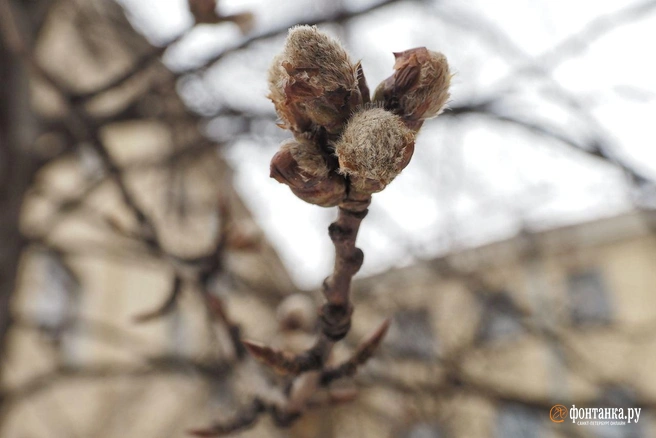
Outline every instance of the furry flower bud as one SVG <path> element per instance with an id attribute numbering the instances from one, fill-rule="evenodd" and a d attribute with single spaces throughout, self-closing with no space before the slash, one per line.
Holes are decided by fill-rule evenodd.
<path id="1" fill-rule="evenodd" d="M 369 107 L 361 110 L 352 116 L 341 138 L 335 145 L 335 152 L 339 160 L 340 172 L 349 176 L 352 185 L 358 190 L 362 192 L 374 193 L 380 191 L 388 184 L 407 166 L 414 151 L 415 132 L 406 126 L 401 118 L 381 108 Z"/>
<path id="2" fill-rule="evenodd" d="M 324 127 L 329 134 L 339 134 L 351 113 L 363 101 L 358 86 L 357 66 L 352 64 L 346 51 L 338 42 L 320 31 L 315 26 L 297 26 L 290 30 L 282 53 L 275 57 L 268 76 L 270 94 L 269 98 L 273 101 L 277 113 L 282 120 L 282 127 L 288 129 L 297 134 L 311 131 L 319 127 Z"/>
<path id="3" fill-rule="evenodd" d="M 316 146 L 312 144 L 302 144 L 292 140 L 287 140 L 282 144 L 280 149 L 272 159 L 270 167 L 270 176 L 279 182 L 288 185 L 294 194 L 301 199 L 309 203 L 325 207 L 337 206 L 345 197 L 346 191 L 346 182 L 342 176 L 330 171 L 323 156 Z"/>
<path id="4" fill-rule="evenodd" d="M 280 326 L 284 330 L 302 330 L 310 333 L 315 327 L 317 320 L 317 311 L 316 304 L 308 295 L 297 293 L 288 296 L 280 303 L 276 311 L 276 316 Z"/>
<path id="5" fill-rule="evenodd" d="M 449 88 L 451 77 L 447 60 L 443 54 L 428 50 L 424 47 L 420 47 L 394 54 L 396 61 L 394 67 L 394 74 L 382 82 L 377 88 L 374 94 L 374 101 L 383 102 L 384 108 L 404 118 L 408 125 L 416 129 L 420 127 L 423 120 L 438 116 L 442 112 L 449 97 Z"/>

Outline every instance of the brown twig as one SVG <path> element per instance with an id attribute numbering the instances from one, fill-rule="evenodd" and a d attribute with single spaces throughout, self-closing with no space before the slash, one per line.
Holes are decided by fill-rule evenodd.
<path id="1" fill-rule="evenodd" d="M 353 310 L 350 300 L 350 290 L 352 278 L 361 268 L 365 255 L 355 244 L 360 225 L 367 213 L 372 195 L 352 191 L 347 198 L 339 207 L 337 220 L 329 226 L 329 234 L 335 248 L 335 260 L 333 272 L 323 283 L 323 292 L 326 302 L 319 310 L 321 331 L 315 344 L 307 351 L 298 356 L 249 341 L 244 341 L 244 345 L 255 358 L 279 373 L 296 375 L 308 371 L 321 369 L 329 356 L 334 343 L 344 338 L 349 332 Z"/>
<path id="2" fill-rule="evenodd" d="M 340 206 L 337 221 L 331 224 L 329 228 L 329 235 L 335 247 L 336 256 L 333 273 L 323 283 L 323 293 L 327 301 L 321 310 L 322 334 L 333 341 L 341 340 L 349 331 L 352 308 L 350 301 L 350 289 L 352 277 L 358 272 L 362 265 L 364 258 L 364 254 L 355 244 L 360 225 L 367 213 L 367 209 L 371 201 L 371 195 L 352 192 Z"/>
<path id="3" fill-rule="evenodd" d="M 250 405 L 225 422 L 215 424 L 209 428 L 189 430 L 190 434 L 202 437 L 223 436 L 252 426 L 260 415 L 268 412 L 277 426 L 287 426 L 300 417 L 303 411 L 318 404 L 316 399 L 320 390 L 339 378 L 353 376 L 358 369 L 372 357 L 388 330 L 391 320 L 387 320 L 369 337 L 359 347 L 349 360 L 333 368 L 324 368 L 333 346 L 347 334 L 350 328 L 353 309 L 350 299 L 351 280 L 363 263 L 364 253 L 355 245 L 360 225 L 367 213 L 372 195 L 352 191 L 340 205 L 337 220 L 329 226 L 329 234 L 335 248 L 335 260 L 333 272 L 323 283 L 323 293 L 327 301 L 320 309 L 321 331 L 313 347 L 299 356 L 250 341 L 242 341 L 243 346 L 255 358 L 280 374 L 290 374 L 295 376 L 283 404 L 267 402 L 256 397 Z M 322 402 L 332 404 L 342 403 L 354 398 L 352 391 L 347 394 L 333 394 L 329 392 Z M 225 316 L 221 303 L 210 300 L 209 305 L 216 308 L 215 313 L 221 317 Z"/>

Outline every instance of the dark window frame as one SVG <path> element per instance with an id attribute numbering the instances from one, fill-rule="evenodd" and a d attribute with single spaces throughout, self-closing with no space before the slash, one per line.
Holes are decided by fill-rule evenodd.
<path id="1" fill-rule="evenodd" d="M 608 283 L 604 276 L 603 271 L 597 267 L 590 267 L 570 272 L 567 276 L 566 281 L 566 291 L 569 305 L 571 321 L 572 325 L 579 327 L 594 326 L 606 326 L 612 323 L 613 317 L 612 297 Z"/>

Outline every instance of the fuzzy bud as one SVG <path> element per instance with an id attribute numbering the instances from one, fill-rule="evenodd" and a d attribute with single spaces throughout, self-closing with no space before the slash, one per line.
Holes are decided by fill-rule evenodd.
<path id="1" fill-rule="evenodd" d="M 331 207 L 337 205 L 344 199 L 346 190 L 346 182 L 342 176 L 330 171 L 323 156 L 316 146 L 312 144 L 302 144 L 292 140 L 287 140 L 282 144 L 280 149 L 272 159 L 270 167 L 270 176 L 279 182 L 288 185 L 296 196 L 309 203 L 325 207 Z"/>
<path id="2" fill-rule="evenodd" d="M 414 151 L 415 132 L 406 126 L 401 118 L 381 108 L 371 107 L 363 109 L 352 116 L 341 138 L 335 145 L 335 152 L 339 160 L 340 172 L 349 176 L 351 183 L 358 191 L 372 193 L 379 192 L 388 184 L 407 166 Z"/>
<path id="3" fill-rule="evenodd" d="M 320 31 L 315 26 L 297 26 L 290 30 L 282 53 L 275 57 L 268 75 L 269 88 L 270 92 L 269 97 L 273 102 L 277 112 L 282 121 L 282 127 L 298 134 L 311 131 L 317 127 L 324 127 L 329 134 L 339 134 L 353 110 L 363 102 L 358 85 L 358 67 L 352 64 L 346 51 L 338 42 Z"/>
<path id="4" fill-rule="evenodd" d="M 308 295 L 297 293 L 288 296 L 281 302 L 276 311 L 276 317 L 282 330 L 300 330 L 310 332 L 314 329 L 317 321 L 317 307 L 313 300 Z"/>
<path id="5" fill-rule="evenodd" d="M 416 129 L 420 127 L 423 120 L 438 116 L 443 110 L 449 97 L 449 88 L 451 77 L 447 60 L 443 54 L 428 50 L 424 47 L 420 47 L 394 54 L 396 61 L 394 67 L 394 74 L 382 82 L 377 88 L 374 94 L 374 101 L 383 102 L 386 109 L 404 118 L 408 125 Z"/>

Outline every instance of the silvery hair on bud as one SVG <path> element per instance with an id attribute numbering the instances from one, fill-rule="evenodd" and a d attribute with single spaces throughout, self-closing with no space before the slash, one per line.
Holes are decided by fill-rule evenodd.
<path id="1" fill-rule="evenodd" d="M 370 179 L 379 182 L 384 186 L 393 180 L 400 172 L 406 148 L 414 146 L 415 133 L 405 125 L 400 117 L 376 106 L 367 106 L 354 114 L 348 123 L 340 139 L 335 145 L 335 152 L 338 157 L 341 173 L 361 179 Z"/>
<path id="2" fill-rule="evenodd" d="M 301 25 L 290 28 L 280 61 L 289 63 L 295 69 L 316 69 L 318 75 L 310 75 L 310 82 L 314 85 L 322 87 L 327 91 L 331 91 L 343 86 L 346 90 L 355 90 L 357 86 L 357 77 L 355 68 L 347 52 L 337 40 L 320 31 L 314 26 Z"/>
<path id="3" fill-rule="evenodd" d="M 402 99 L 404 107 L 409 114 L 413 114 L 419 110 L 421 106 L 425 107 L 425 111 L 422 115 L 421 119 L 427 119 L 435 117 L 442 113 L 450 96 L 449 89 L 451 75 L 446 57 L 442 53 L 426 50 L 428 55 L 425 60 L 421 65 L 419 83 L 417 87 L 410 90 Z"/>
<path id="4" fill-rule="evenodd" d="M 291 139 L 284 141 L 281 145 L 280 150 L 289 150 L 289 151 L 296 162 L 299 168 L 303 172 L 301 175 L 305 180 L 308 177 L 316 177 L 323 178 L 327 177 L 330 171 L 321 153 L 316 145 L 309 143 L 310 144 L 300 143 Z"/>
<path id="5" fill-rule="evenodd" d="M 284 54 L 280 53 L 275 56 L 268 72 L 268 84 L 270 93 L 268 97 L 273 101 L 276 106 L 285 103 L 286 99 L 285 92 L 284 93 L 285 81 L 287 80 L 288 76 L 283 67 L 281 66 L 284 59 Z"/>

